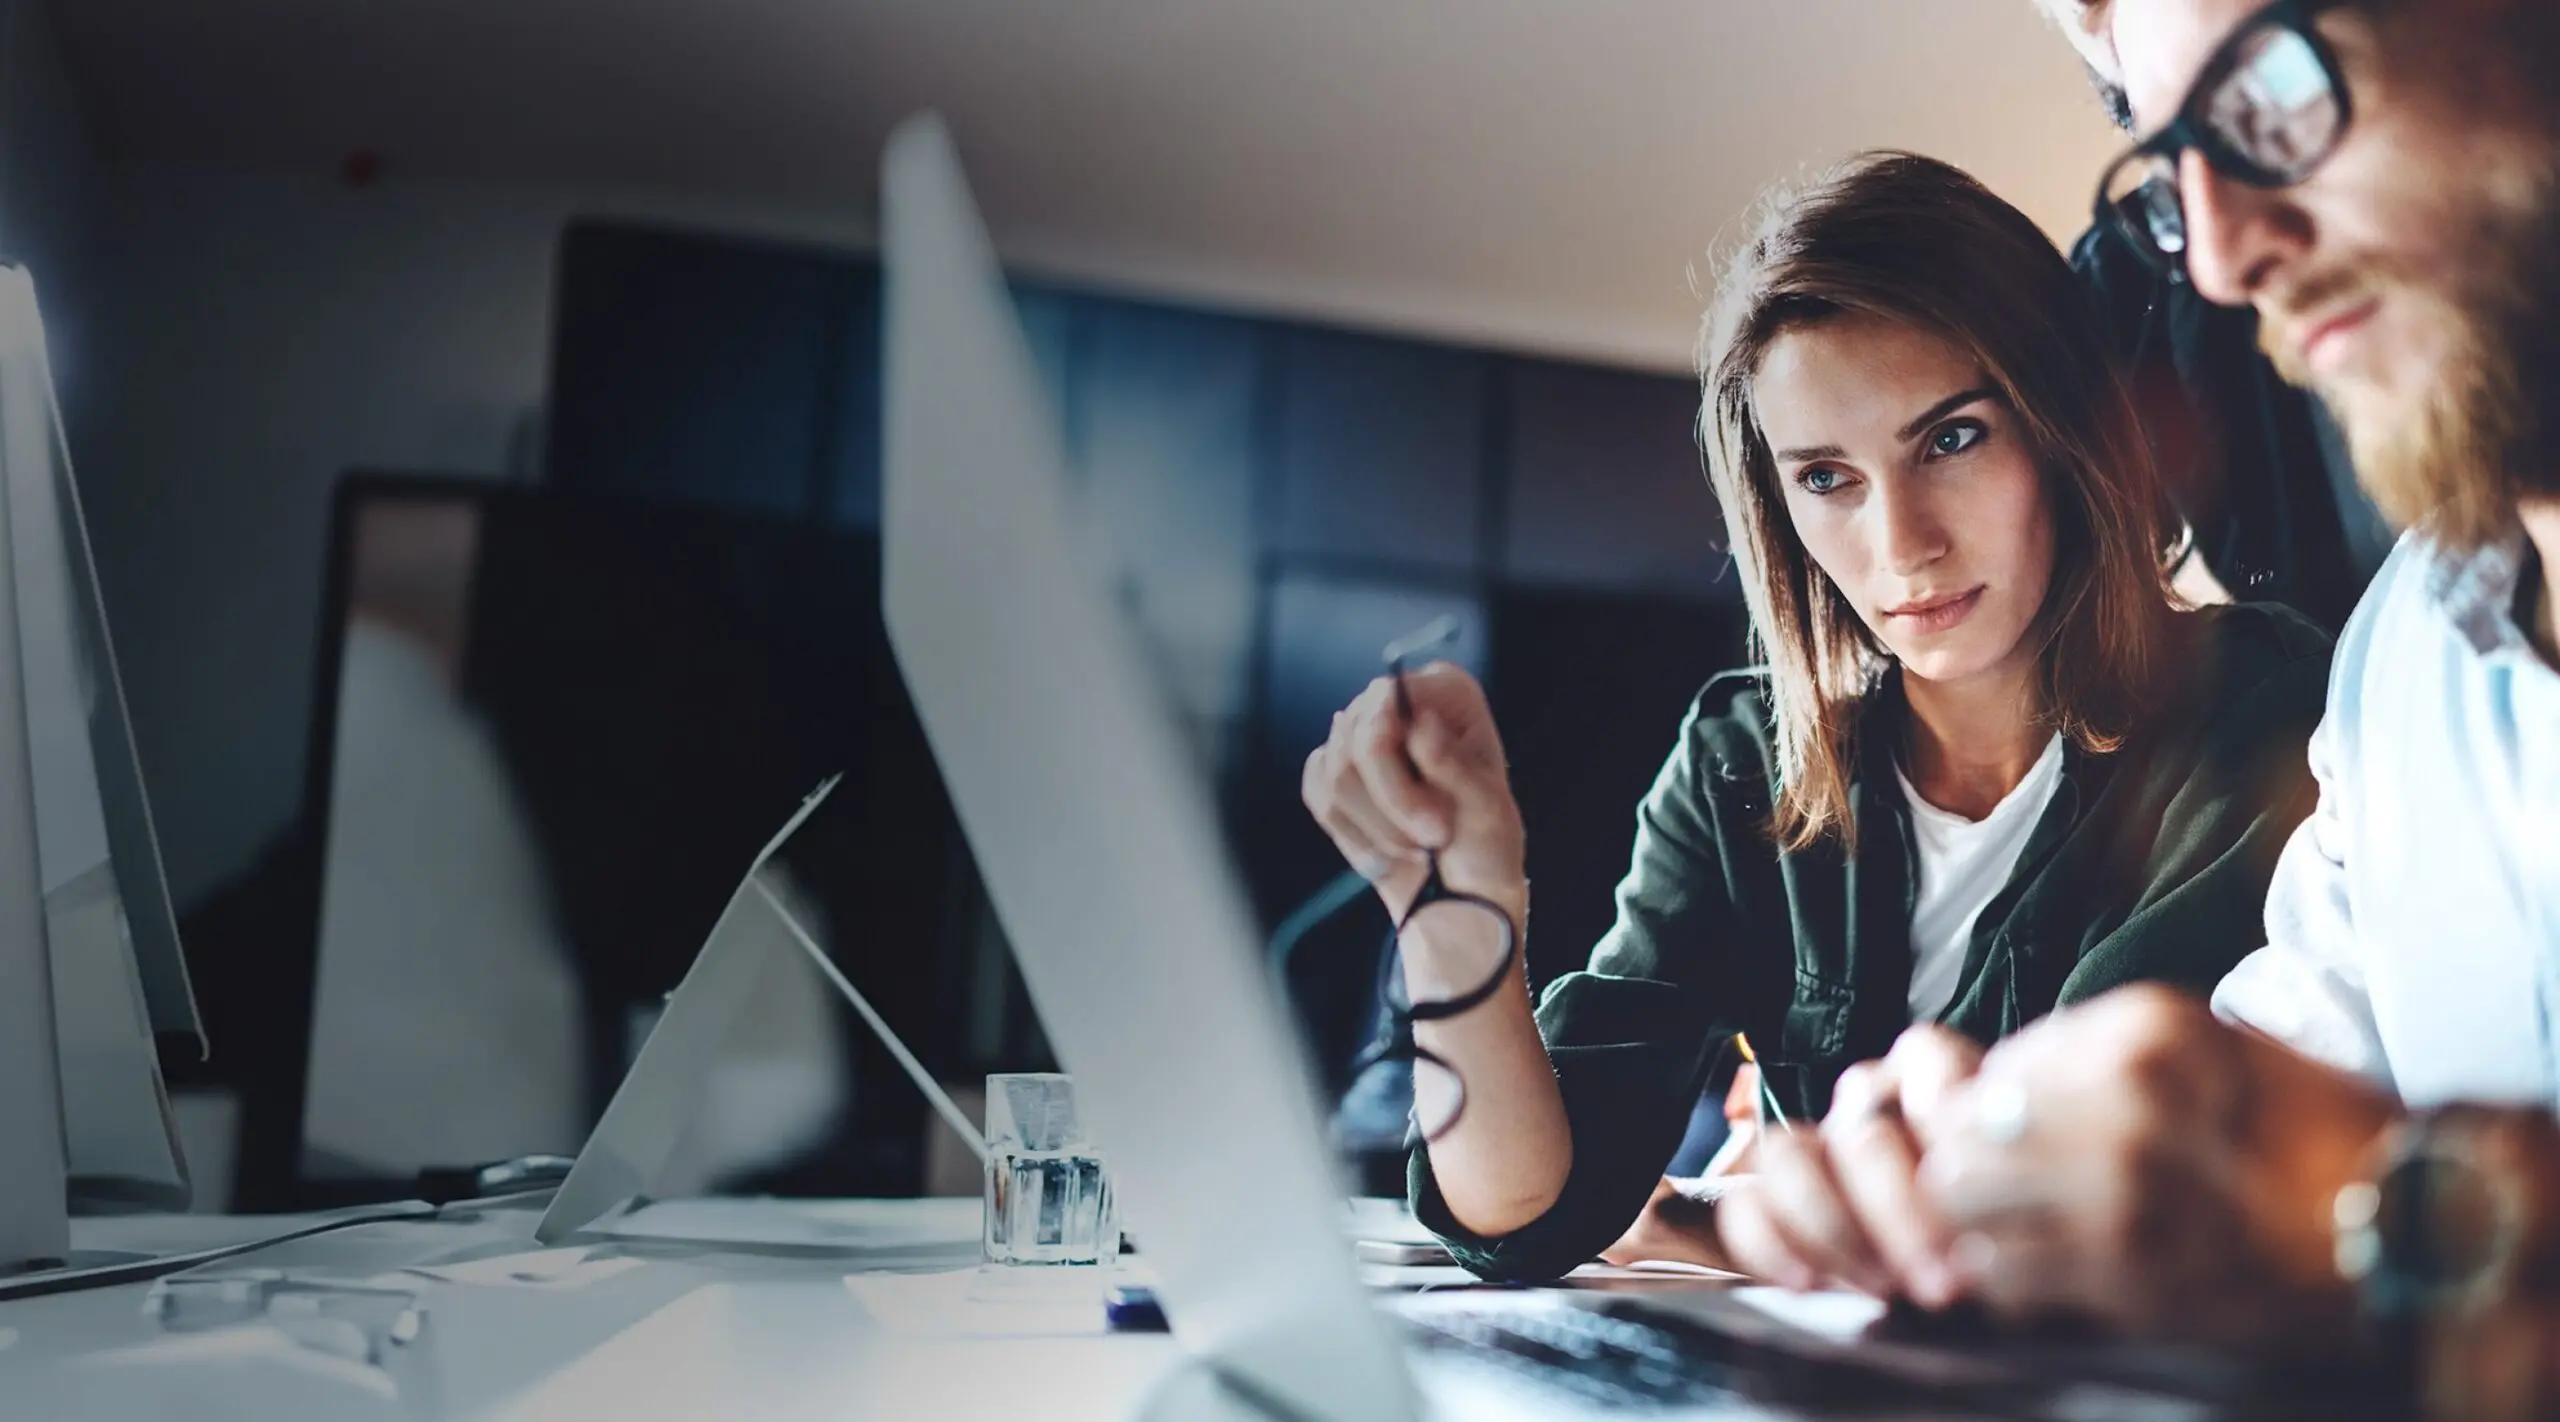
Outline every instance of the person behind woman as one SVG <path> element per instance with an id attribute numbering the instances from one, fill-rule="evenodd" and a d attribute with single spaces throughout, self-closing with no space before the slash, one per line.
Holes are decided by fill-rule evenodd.
<path id="1" fill-rule="evenodd" d="M 1848 1064 L 1883 1055 L 1907 1025 L 1935 1021 L 1986 1044 L 2056 1007 L 2138 979 L 2208 989 L 2261 941 L 2260 909 L 2279 848 L 2313 803 L 2303 747 L 2321 709 L 2328 643 L 2309 622 L 2271 605 L 2173 609 L 2161 569 L 2171 526 L 2133 413 L 2072 270 L 2031 221 L 1951 165 L 1877 153 L 1770 205 L 1764 225 L 1727 267 L 1701 343 L 1702 435 L 1764 667 L 1717 677 L 1699 695 L 1637 817 L 1633 858 L 1610 933 L 1532 1007 L 1516 954 L 1507 988 L 1413 1031 L 1463 1084 L 1463 1110 L 1412 1155 L 1414 1208 L 1468 1267 L 1491 1278 L 1550 1279 L 1601 1253 L 1643 1216 L 1628 1249 L 1888 1292 L 1899 1283 L 1860 1220 L 1908 1218 L 1908 1174 L 1847 1193 L 1811 1129 Z M 1524 833 L 1487 699 L 1467 673 L 1440 663 L 1371 685 L 1305 765 L 1305 803 L 1401 924 L 1434 863 L 1445 890 L 1490 901 L 1527 928 Z M 1806 1123 L 1717 1205 L 1646 1209 L 1697 1099 L 1726 1080 L 1737 1031 L 1758 1048 L 1776 1106 Z M 1467 999 L 1468 945 L 1442 943 L 1417 919 L 1399 965 L 1411 1001 Z"/>

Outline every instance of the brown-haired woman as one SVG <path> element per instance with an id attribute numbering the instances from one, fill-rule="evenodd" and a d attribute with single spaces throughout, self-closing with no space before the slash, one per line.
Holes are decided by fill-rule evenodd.
<path id="1" fill-rule="evenodd" d="M 1463 1082 L 1465 1110 L 1414 1153 L 1414 1205 L 1468 1266 L 1492 1278 L 1548 1279 L 1606 1250 L 1739 1265 L 1787 1281 L 1933 1296 L 1904 1130 L 1882 1132 L 1893 1169 L 1835 1170 L 1812 1126 L 1852 1063 L 1881 1056 L 1916 1022 L 1986 1043 L 2065 1003 L 2140 979 L 2206 990 L 2261 941 L 2260 908 L 2279 849 L 2313 802 L 2303 747 L 2322 710 L 2328 644 L 2309 622 L 2270 606 L 2174 607 L 2162 572 L 2168 527 L 2142 434 L 2069 266 L 2032 222 L 1954 167 L 1910 155 L 1878 154 L 1772 203 L 1755 237 L 1728 263 L 1701 343 L 1702 435 L 1765 665 L 1708 684 L 1643 804 L 1616 923 L 1583 970 L 1553 982 L 1533 1011 L 1523 982 L 1414 1032 Z M 1495 903 L 1526 927 L 1523 831 L 1482 691 L 1445 663 L 1404 677 L 1405 707 L 1384 679 L 1347 708 L 1306 767 L 1307 805 L 1402 923 L 1432 861 L 1446 889 Z M 1759 1048 L 1773 1104 L 1807 1127 L 1760 1143 L 1757 1170 L 1717 1207 L 1656 1191 L 1695 1101 L 1728 1078 L 1737 1031 Z M 1418 922 L 1400 967 L 1415 1002 L 1462 995 L 1443 952 Z"/>

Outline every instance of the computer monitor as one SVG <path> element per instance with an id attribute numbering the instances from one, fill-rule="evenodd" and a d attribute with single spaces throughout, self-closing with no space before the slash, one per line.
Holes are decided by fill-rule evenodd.
<path id="1" fill-rule="evenodd" d="M 32 279 L 23 268 L 0 268 L 0 1272 L 17 1273 L 88 1262 L 75 1254 L 69 1216 L 87 1207 L 184 1209 L 192 1192 L 159 1068 L 154 1029 L 202 1042 L 93 566 Z"/>
<path id="2" fill-rule="evenodd" d="M 944 127 L 926 118 L 905 123 L 890 142 L 884 170 L 887 341 L 884 605 L 892 644 L 965 830 L 1053 1043 L 1116 1175 L 1115 1189 L 1157 1275 L 1177 1335 L 1237 1390 L 1278 1400 L 1270 1415 L 1395 1420 L 1417 1415 L 1412 1382 L 1337 1241 L 1342 1182 L 1329 1168 L 1312 1069 L 1270 975 L 1206 776 L 1188 754 L 1171 709 L 1075 532 L 1060 433 Z"/>
<path id="3" fill-rule="evenodd" d="M 877 535 L 777 516 L 452 477 L 359 473 L 340 483 L 319 655 L 304 821 L 315 846 L 298 949 L 269 960 L 228 962 L 207 991 L 265 1027 L 264 1058 L 247 1076 L 239 1203 L 249 1209 L 317 1207 L 404 1195 L 421 1169 L 577 1150 L 761 844 L 813 784 L 842 771 L 846 783 L 778 863 L 839 933 L 845 968 L 904 1034 L 934 1047 L 932 1067 L 956 1079 L 1040 1060 L 1027 1006 L 1002 1011 L 1010 969 L 978 928 L 983 903 L 879 626 Z M 931 1130 L 911 1091 L 858 1089 L 899 1071 L 829 996 L 808 994 L 758 1004 L 760 1054 L 733 1053 L 735 1088 L 702 1142 L 718 1182 L 770 1192 L 896 1194 L 920 1189 Z"/>

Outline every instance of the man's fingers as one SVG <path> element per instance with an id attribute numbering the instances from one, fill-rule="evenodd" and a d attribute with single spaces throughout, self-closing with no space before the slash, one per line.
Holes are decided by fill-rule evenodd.
<path id="1" fill-rule="evenodd" d="M 1920 1151 L 1897 1107 L 1890 1070 L 1868 1063 L 1843 1074 L 1822 1130 L 1833 1174 L 1850 1209 L 1903 1291 L 1922 1305 L 1940 1308 L 1953 1301 L 1957 1284 L 1945 1265 L 1946 1234 L 1915 1183 Z"/>
<path id="2" fill-rule="evenodd" d="M 2019 1217 L 1998 1228 L 1959 1235 L 1950 1252 L 1951 1267 L 1964 1293 L 2007 1321 L 2025 1321 L 2063 1310 L 2088 1310 L 2105 1305 L 2102 1287 L 2093 1291 L 2092 1257 L 2074 1246 L 2053 1221 Z"/>
<path id="3" fill-rule="evenodd" d="M 2068 1159 L 2058 1159 L 2032 1142 L 2001 1143 L 1982 1139 L 1978 1132 L 1959 1127 L 1930 1145 L 1917 1174 L 1917 1187 L 1950 1235 L 2000 1227 L 2015 1219 L 2048 1217 L 2068 1212 L 2078 1173 Z"/>

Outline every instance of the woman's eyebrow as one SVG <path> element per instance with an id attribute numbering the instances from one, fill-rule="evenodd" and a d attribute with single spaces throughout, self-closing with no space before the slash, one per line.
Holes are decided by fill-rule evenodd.
<path id="1" fill-rule="evenodd" d="M 1980 401 L 2005 402 L 1998 389 L 1986 385 L 1968 388 L 1942 399 L 1897 431 L 1896 439 L 1907 442 L 1915 438 L 1929 426 L 1956 410 Z M 1845 451 L 1838 445 L 1826 444 L 1775 450 L 1772 457 L 1779 463 L 1796 463 L 1846 458 Z"/>
<path id="2" fill-rule="evenodd" d="M 1915 438 L 1930 426 L 1954 411 L 1974 403 L 1986 400 L 1997 401 L 2001 399 L 2000 392 L 1990 386 L 1977 386 L 1958 392 L 1938 401 L 1897 431 L 1897 439 L 1906 442 Z"/>

